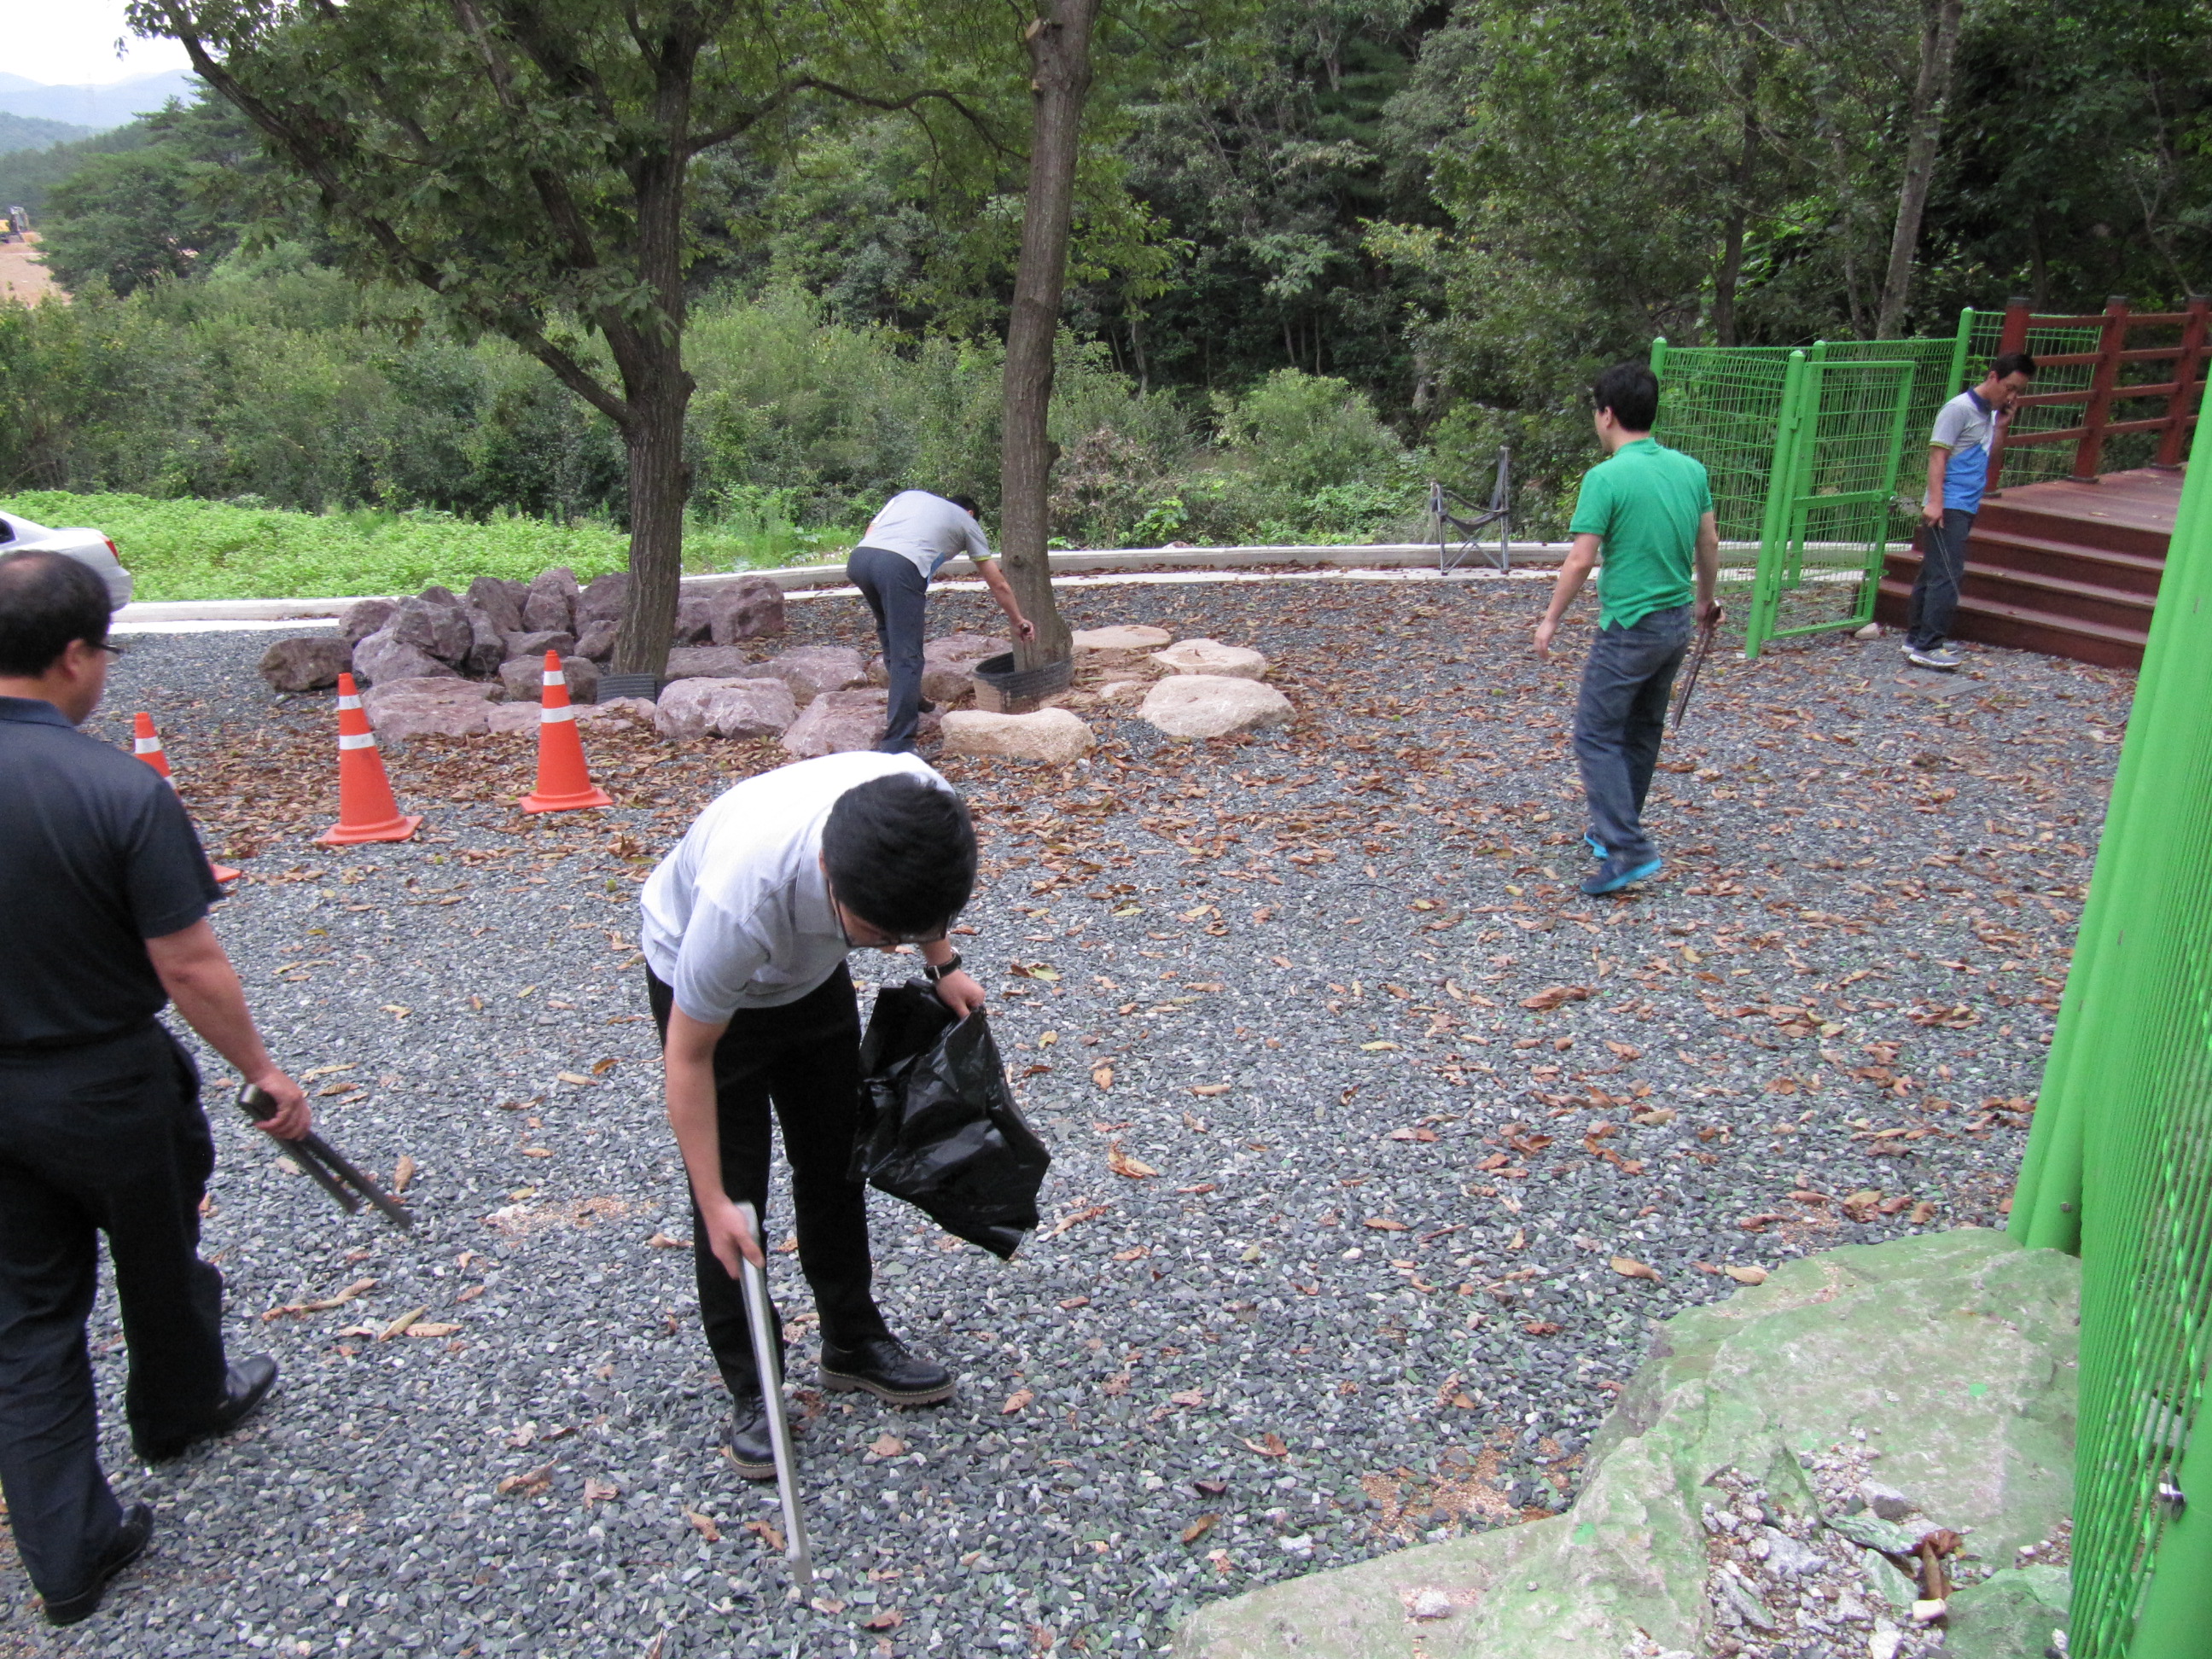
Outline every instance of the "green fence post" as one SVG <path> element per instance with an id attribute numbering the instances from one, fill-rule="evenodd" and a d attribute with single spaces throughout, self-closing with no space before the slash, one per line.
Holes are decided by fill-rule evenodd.
<path id="1" fill-rule="evenodd" d="M 1753 595 L 1747 617 L 1746 656 L 1753 660 L 1773 629 L 1778 599 L 1781 560 L 1785 556 L 1786 539 L 1797 477 L 1796 450 L 1807 360 L 1803 349 L 1792 350 L 1787 362 L 1756 559 Z"/>
<path id="2" fill-rule="evenodd" d="M 1650 356 L 1650 366 L 1655 376 L 1663 378 L 1664 368 L 1668 348 L 1665 337 L 1656 337 L 1651 343 Z"/>
<path id="3" fill-rule="evenodd" d="M 1955 336 L 1948 378 L 1942 390 L 1942 399 L 1947 401 L 1965 389 L 1965 380 L 1977 316 L 1974 307 L 1962 307 Z"/>

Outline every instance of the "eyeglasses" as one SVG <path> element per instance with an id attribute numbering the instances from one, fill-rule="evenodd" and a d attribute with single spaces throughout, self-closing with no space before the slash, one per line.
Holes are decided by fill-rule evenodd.
<path id="1" fill-rule="evenodd" d="M 112 658 L 121 658 L 128 653 L 129 647 L 108 641 L 101 641 L 93 647 L 108 653 Z"/>
<path id="2" fill-rule="evenodd" d="M 888 949 L 898 945 L 922 945 L 940 942 L 947 937 L 947 926 L 943 925 L 921 933 L 899 933 L 876 928 L 872 923 L 865 923 L 876 936 L 865 941 L 855 939 L 847 921 L 848 910 L 833 889 L 829 889 L 829 896 L 844 941 L 849 949 L 873 948 Z"/>

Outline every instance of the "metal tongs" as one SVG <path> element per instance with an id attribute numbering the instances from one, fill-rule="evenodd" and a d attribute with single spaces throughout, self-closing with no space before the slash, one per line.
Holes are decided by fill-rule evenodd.
<path id="1" fill-rule="evenodd" d="M 1678 731 L 1684 719 L 1701 669 L 1714 645 L 1717 627 L 1723 615 L 1721 607 L 1716 603 L 1701 624 L 1698 643 L 1681 684 L 1673 711 L 1673 726 Z"/>
<path id="2" fill-rule="evenodd" d="M 781 1345 L 775 1330 L 763 1267 L 740 1255 L 741 1274 L 759 1383 L 769 1424 L 785 1528 L 787 1560 L 794 1594 L 802 1596 L 812 1580 L 809 1545 L 799 1501 L 795 1459 L 782 1390 Z M 758 1218 L 752 1204 L 740 1202 L 738 1207 L 756 1242 L 761 1238 Z"/>
<path id="3" fill-rule="evenodd" d="M 359 1212 L 364 1200 L 401 1231 L 412 1231 L 415 1218 L 396 1199 L 383 1191 L 318 1134 L 311 1133 L 297 1139 L 280 1139 L 288 1155 L 349 1213 Z M 257 1125 L 266 1122 L 279 1109 L 274 1096 L 250 1083 L 240 1091 L 239 1106 Z"/>

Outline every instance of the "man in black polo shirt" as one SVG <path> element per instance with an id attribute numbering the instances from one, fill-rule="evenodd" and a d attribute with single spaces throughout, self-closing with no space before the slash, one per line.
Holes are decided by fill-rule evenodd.
<path id="1" fill-rule="evenodd" d="M 74 731 L 100 700 L 111 654 L 107 591 L 88 568 L 58 553 L 26 552 L 0 559 L 0 908 L 10 936 L 0 956 L 0 1479 L 16 1548 L 53 1625 L 74 1624 L 95 1611 L 107 1583 L 145 1548 L 154 1517 L 144 1503 L 123 1513 L 98 1464 L 95 1405 L 84 1328 L 95 1290 L 95 1233 L 106 1233 L 130 1353 L 126 1414 L 138 1455 L 157 1462 L 235 1425 L 257 1407 L 276 1376 L 268 1358 L 228 1365 L 220 1330 L 221 1275 L 198 1255 L 199 1206 L 215 1158 L 193 1061 L 155 1017 L 167 1001 L 244 1077 L 275 1096 L 280 1109 L 264 1128 L 295 1139 L 310 1127 L 302 1091 L 270 1060 L 207 914 L 220 893 L 189 820 L 165 778 L 119 750 Z"/>

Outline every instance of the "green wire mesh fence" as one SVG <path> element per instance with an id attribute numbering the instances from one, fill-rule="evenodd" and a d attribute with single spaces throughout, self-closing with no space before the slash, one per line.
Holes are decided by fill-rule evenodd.
<path id="1" fill-rule="evenodd" d="M 2212 1434 L 2196 1439 L 2212 1348 L 2212 466 L 2191 470 L 2185 488 L 2010 1226 L 2027 1246 L 2078 1249 L 2084 1265 L 2069 1653 L 2078 1659 L 2199 1659 L 2212 1652 Z"/>

